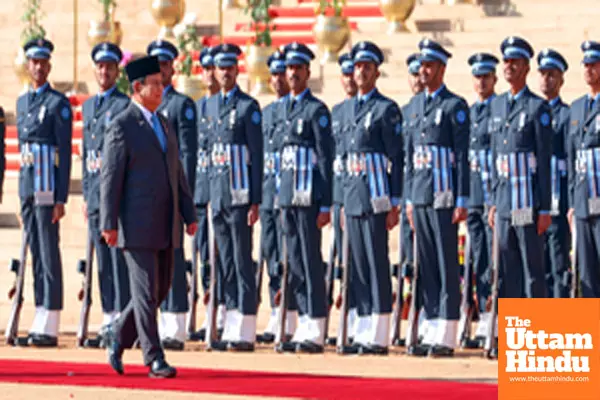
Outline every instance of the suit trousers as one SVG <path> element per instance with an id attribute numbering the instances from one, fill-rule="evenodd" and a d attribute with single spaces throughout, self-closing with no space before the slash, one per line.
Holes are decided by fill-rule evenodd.
<path id="1" fill-rule="evenodd" d="M 138 249 L 124 249 L 124 254 L 128 269 L 131 288 L 131 299 L 118 320 L 115 328 L 116 338 L 122 349 L 131 348 L 138 337 L 142 348 L 144 364 L 149 366 L 155 359 L 164 357 L 158 333 L 157 320 L 157 308 L 167 295 L 170 288 L 173 274 L 173 248 L 162 250 Z"/>
<path id="2" fill-rule="evenodd" d="M 549 296 L 555 298 L 565 298 L 570 297 L 571 275 L 569 270 L 570 260 L 569 262 L 570 240 L 570 232 L 566 215 L 552 216 L 552 222 L 545 235 L 545 240 L 544 253 L 546 265 L 546 279 Z"/>
<path id="3" fill-rule="evenodd" d="M 300 316 L 307 314 L 311 318 L 325 318 L 327 308 L 326 303 L 325 272 L 321 255 L 321 234 L 316 224 L 318 212 L 318 207 L 313 205 L 309 207 L 290 207 L 282 208 L 283 220 L 283 228 L 288 251 L 289 269 L 289 291 L 295 298 Z"/>
<path id="4" fill-rule="evenodd" d="M 460 302 L 458 252 L 457 225 L 452 223 L 452 217 L 453 209 L 435 209 L 429 206 L 415 206 L 413 212 L 416 234 L 418 263 L 420 287 L 419 291 L 423 306 L 428 319 L 458 320 Z"/>
<path id="5" fill-rule="evenodd" d="M 350 293 L 354 294 L 357 309 L 358 316 L 368 316 L 372 314 L 390 314 L 392 309 L 392 294 L 390 270 L 388 251 L 388 232 L 386 226 L 386 219 L 387 213 L 374 214 L 359 216 L 346 216 L 346 225 L 352 259 Z"/>
<path id="6" fill-rule="evenodd" d="M 600 298 L 600 217 L 590 217 L 586 219 L 576 218 L 576 224 L 577 246 L 577 259 L 581 289 L 581 296 L 585 298 Z"/>
<path id="7" fill-rule="evenodd" d="M 162 312 L 179 313 L 185 313 L 189 311 L 189 302 L 187 290 L 188 284 L 186 273 L 186 263 L 183 244 L 184 240 L 183 226 L 182 225 L 180 232 L 181 241 L 178 247 L 174 249 L 174 268 L 173 277 L 170 289 L 160 308 Z"/>
<path id="8" fill-rule="evenodd" d="M 255 267 L 252 261 L 252 227 L 248 226 L 247 219 L 249 206 L 241 206 L 221 209 L 218 214 L 212 216 L 215 238 L 219 252 L 220 263 L 225 299 L 226 310 L 238 309 L 243 315 L 256 315 L 257 307 L 257 298 L 255 272 Z"/>
<path id="9" fill-rule="evenodd" d="M 36 206 L 32 196 L 21 203 L 21 214 L 25 231 L 26 229 L 32 259 L 35 303 L 36 307 L 42 306 L 48 310 L 63 310 L 63 287 L 61 254 L 59 248 L 59 223 L 52 224 L 53 206 Z"/>
<path id="10" fill-rule="evenodd" d="M 514 298 L 547 298 L 547 289 L 545 277 L 546 271 L 543 254 L 543 238 L 537 234 L 537 224 L 531 224 L 524 226 L 512 226 L 509 218 L 497 218 L 498 240 L 501 269 L 499 273 L 499 297 Z"/>
<path id="11" fill-rule="evenodd" d="M 117 247 L 109 247 L 102 238 L 99 223 L 99 212 L 94 212 L 88 215 L 88 228 L 91 234 L 95 250 L 97 265 L 101 304 L 104 313 L 119 312 L 123 311 L 131 298 L 127 266 L 121 249 Z"/>

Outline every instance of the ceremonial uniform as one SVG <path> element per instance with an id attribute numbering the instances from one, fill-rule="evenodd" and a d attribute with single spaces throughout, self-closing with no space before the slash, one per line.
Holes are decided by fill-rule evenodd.
<path id="1" fill-rule="evenodd" d="M 549 100 L 552 116 L 552 129 L 554 133 L 552 140 L 552 154 L 550 159 L 552 199 L 550 213 L 552 217 L 552 222 L 545 234 L 545 249 L 546 279 L 549 297 L 560 298 L 570 297 L 570 290 L 571 282 L 569 269 L 570 231 L 566 215 L 568 207 L 568 177 L 566 141 L 568 136 L 569 126 L 569 107 L 559 97 Z M 556 69 L 564 73 L 569 68 L 566 61 L 557 51 L 546 49 L 538 54 L 538 70 Z"/>
<path id="2" fill-rule="evenodd" d="M 212 128 L 212 124 L 207 115 L 207 101 L 211 95 L 207 94 L 196 101 L 197 127 L 197 152 L 196 179 L 194 191 L 194 200 L 198 221 L 198 229 L 195 239 L 201 264 L 200 270 L 201 284 L 205 293 L 208 293 L 210 282 L 210 274 L 208 232 L 208 204 L 210 200 L 210 145 L 209 141 Z M 225 302 L 219 257 L 215 257 L 217 280 L 216 284 L 218 308 L 217 317 L 217 329 L 222 331 L 225 317 Z M 214 68 L 214 62 L 210 52 L 210 48 L 204 47 L 200 54 L 200 62 L 203 68 Z M 206 325 L 209 319 L 207 314 L 198 335 L 201 339 L 205 336 Z"/>
<path id="3" fill-rule="evenodd" d="M 415 97 L 414 102 L 418 122 L 407 138 L 407 159 L 413 161 L 408 163 L 407 174 L 407 202 L 412 204 L 419 265 L 418 279 L 420 296 L 415 301 L 422 300 L 429 326 L 422 346 L 410 350 L 416 355 L 452 356 L 456 343 L 460 302 L 457 230 L 457 225 L 452 223 L 452 217 L 455 207 L 466 207 L 469 191 L 468 146 L 470 124 L 467 104 L 464 99 L 451 92 L 442 84 L 434 93 L 422 92 Z M 421 61 L 446 63 L 451 56 L 441 45 L 428 39 L 420 41 Z"/>
<path id="4" fill-rule="evenodd" d="M 222 92 L 209 98 L 206 105 L 208 119 L 212 126 L 210 138 L 211 149 L 210 184 L 210 200 L 215 237 L 219 251 L 227 312 L 222 341 L 228 343 L 230 348 L 238 350 L 252 350 L 255 339 L 257 303 L 255 272 L 251 255 L 252 247 L 251 237 L 252 227 L 248 225 L 248 213 L 250 206 L 260 204 L 263 172 L 263 138 L 261 130 L 261 113 L 257 101 L 242 91 L 237 85 L 228 92 Z M 217 68 L 235 65 L 241 50 L 235 45 L 225 44 L 211 48 L 211 53 Z"/>
<path id="5" fill-rule="evenodd" d="M 300 322 L 292 339 L 292 343 L 298 343 L 297 351 L 323 352 L 325 321 L 327 310 L 323 263 L 320 251 L 321 237 L 317 224 L 318 212 L 329 212 L 332 199 L 332 175 L 333 141 L 331 133 L 331 115 L 325 104 L 312 95 L 309 88 L 294 96 L 290 93 L 286 98 L 282 113 L 285 125 L 280 144 L 281 170 L 279 176 L 278 203 L 283 214 L 283 226 L 288 251 L 290 271 L 289 292 L 296 297 Z M 314 55 L 305 45 L 295 42 L 285 46 L 286 66 L 301 65 L 309 65 Z"/>
<path id="6" fill-rule="evenodd" d="M 284 105 L 284 97 L 277 99 L 265 107 L 262 112 L 263 116 L 262 127 L 264 150 L 262 200 L 260 207 L 261 235 L 261 250 L 263 257 L 266 261 L 269 280 L 269 294 L 271 310 L 271 315 L 263 335 L 263 340 L 269 342 L 275 339 L 277 325 L 279 318 L 279 309 L 275 303 L 275 297 L 281 286 L 282 263 L 281 256 L 282 234 L 280 210 L 275 201 L 277 192 L 277 179 L 281 166 L 281 161 L 279 151 L 279 142 L 283 134 L 284 124 L 281 115 Z M 267 63 L 271 74 L 285 74 L 285 55 L 279 51 L 275 51 L 269 58 Z M 295 299 L 288 299 L 288 310 L 286 314 L 286 334 L 292 334 L 295 328 L 297 314 L 296 310 Z"/>
<path id="7" fill-rule="evenodd" d="M 151 375 L 163 377 L 173 377 L 176 371 L 166 363 L 163 349 L 159 340 L 157 317 L 157 309 L 169 291 L 174 268 L 173 249 L 181 244 L 181 224 L 192 225 L 196 218 L 192 197 L 180 161 L 176 134 L 161 113 L 150 111 L 133 100 L 127 108 L 114 119 L 106 133 L 104 147 L 104 162 L 101 169 L 100 211 L 102 231 L 107 233 L 117 231 L 117 246 L 123 249 L 130 279 L 132 299 L 116 322 L 107 331 L 110 364 L 118 373 L 123 374 L 122 357 L 123 349 L 130 348 L 138 337 L 142 348 L 144 364 L 150 366 Z M 157 57 L 145 57 L 129 63 L 125 68 L 130 82 L 161 72 Z"/>
<path id="8" fill-rule="evenodd" d="M 498 234 L 500 261 L 499 297 L 519 298 L 524 297 L 546 297 L 545 268 L 543 261 L 543 238 L 537 234 L 537 216 L 543 213 L 549 213 L 551 204 L 551 177 L 550 162 L 553 134 L 551 112 L 547 103 L 525 87 L 514 96 L 508 93 L 497 96 L 491 103 L 492 160 L 494 164 L 492 171 L 492 202 L 496 208 L 496 219 Z M 510 37 L 503 42 L 501 48 L 504 58 L 531 58 L 533 51 L 529 44 L 521 38 Z"/>
<path id="9" fill-rule="evenodd" d="M 600 253 L 598 249 L 600 241 L 600 191 L 599 187 L 600 141 L 600 95 L 593 97 L 589 95 L 585 95 L 573 101 L 570 111 L 570 121 L 568 139 L 569 198 L 570 208 L 574 209 L 574 229 L 577 239 L 577 258 L 581 292 L 581 296 L 587 298 L 600 298 L 600 273 L 598 269 L 600 262 Z M 586 41 L 581 46 L 584 55 L 583 64 L 594 64 L 600 62 L 600 42 Z"/>
<path id="10" fill-rule="evenodd" d="M 31 253 L 34 276 L 34 297 L 36 308 L 36 313 L 30 333 L 30 344 L 41 345 L 56 345 L 59 322 L 59 313 L 63 306 L 62 262 L 59 247 L 59 222 L 52 223 L 52 215 L 55 204 L 66 204 L 68 198 L 71 164 L 72 114 L 68 99 L 47 83 L 37 89 L 33 89 L 19 97 L 17 101 L 17 124 L 21 162 L 19 177 L 19 195 L 21 203 L 21 214 Z M 43 39 L 29 41 L 24 47 L 27 58 L 48 59 L 53 49 L 52 43 Z"/>
<path id="11" fill-rule="evenodd" d="M 130 295 L 128 275 L 122 252 L 119 248 L 110 248 L 101 237 L 99 207 L 100 209 L 100 173 L 103 157 L 102 151 L 106 129 L 115 116 L 126 108 L 131 100 L 114 86 L 108 90 L 91 97 L 83 104 L 83 124 L 82 185 L 84 201 L 87 207 L 88 231 L 93 242 L 96 254 L 101 304 L 104 315 L 103 327 L 113 322 L 123 310 L 129 301 Z M 118 64 L 122 57 L 121 51 L 115 44 L 102 43 L 94 47 L 92 54 L 92 59 L 95 63 L 102 62 L 111 62 Z"/>
<path id="12" fill-rule="evenodd" d="M 196 108 L 193 100 L 187 96 L 175 90 L 171 85 L 167 85 L 163 91 L 162 101 L 157 111 L 163 115 L 173 129 L 178 141 L 179 153 L 183 168 L 190 190 L 194 194 L 195 177 L 196 171 L 197 145 Z M 186 266 L 183 242 L 183 234 L 181 233 L 182 242 L 175 248 L 174 255 L 175 265 L 171 289 L 161 306 L 160 327 L 160 334 L 166 348 L 181 349 L 185 338 L 185 320 L 186 314 L 189 310 L 189 304 L 187 292 Z M 148 45 L 147 52 L 149 56 L 157 56 L 160 62 L 173 62 L 178 56 L 177 48 L 169 42 L 164 40 L 156 40 Z"/>
<path id="13" fill-rule="evenodd" d="M 346 163 L 343 188 L 343 206 L 346 219 L 346 226 L 352 258 L 353 276 L 352 286 L 355 290 L 358 318 L 354 344 L 360 346 L 359 351 L 366 353 L 386 354 L 389 343 L 390 317 L 392 305 L 390 267 L 388 253 L 388 233 L 386 222 L 388 212 L 400 204 L 403 179 L 403 155 L 402 116 L 396 103 L 381 94 L 375 87 L 370 92 L 358 95 L 344 103 L 346 124 L 350 128 L 344 139 L 344 156 Z M 383 61 L 383 54 L 376 45 L 370 42 L 360 42 L 352 48 L 352 57 L 355 64 L 366 62 L 379 66 Z"/>
<path id="14" fill-rule="evenodd" d="M 486 307 L 488 299 L 491 293 L 491 270 L 492 256 L 491 252 L 493 233 L 488 223 L 488 210 L 491 204 L 491 170 L 493 166 L 491 150 L 490 121 L 490 105 L 496 94 L 492 95 L 483 101 L 479 100 L 470 107 L 470 120 L 471 124 L 469 146 L 470 188 L 469 195 L 467 225 L 471 248 L 471 265 L 475 268 L 470 268 L 470 276 L 465 276 L 463 284 L 467 284 L 467 279 L 471 281 L 473 276 L 475 277 L 476 296 L 479 309 L 479 325 L 474 337 L 478 340 L 485 337 L 488 320 L 490 315 Z M 495 71 L 498 60 L 495 56 L 485 53 L 476 53 L 468 59 L 472 74 L 476 76 L 486 75 Z"/>

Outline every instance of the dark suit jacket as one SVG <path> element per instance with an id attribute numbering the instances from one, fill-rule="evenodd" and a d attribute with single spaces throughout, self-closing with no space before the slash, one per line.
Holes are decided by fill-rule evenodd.
<path id="1" fill-rule="evenodd" d="M 167 137 L 167 151 L 163 152 L 152 128 L 137 105 L 132 102 L 110 125 L 106 133 L 103 151 L 105 156 L 101 170 L 100 211 L 101 230 L 119 229 L 118 246 L 124 248 L 154 249 L 158 250 L 170 247 L 178 247 L 181 241 L 180 231 L 182 220 L 188 225 L 196 220 L 195 210 L 189 187 L 180 162 L 176 136 L 163 117 L 159 116 L 164 131 Z"/>

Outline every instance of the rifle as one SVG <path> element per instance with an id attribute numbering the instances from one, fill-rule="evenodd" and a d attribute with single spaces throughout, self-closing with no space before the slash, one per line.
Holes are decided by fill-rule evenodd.
<path id="1" fill-rule="evenodd" d="M 11 345 L 16 345 L 18 340 L 18 329 L 21 310 L 24 299 L 23 297 L 26 262 L 27 251 L 28 247 L 28 237 L 25 229 L 23 227 L 22 240 L 19 260 L 11 260 L 11 268 L 13 271 L 17 270 L 15 281 L 14 288 L 10 290 L 9 297 L 13 299 L 10 315 L 5 333 L 6 340 L 6 344 Z"/>
<path id="2" fill-rule="evenodd" d="M 575 223 L 573 223 L 572 233 L 571 238 L 572 260 L 571 275 L 571 283 L 570 294 L 571 298 L 576 298 L 580 296 L 579 289 L 579 276 L 577 262 L 577 252 L 576 248 L 577 244 L 577 233 Z"/>
<path id="3" fill-rule="evenodd" d="M 216 267 L 216 252 L 215 237 L 212 218 L 212 208 L 210 204 L 207 207 L 208 234 L 209 256 L 210 271 L 209 294 L 209 300 L 207 306 L 207 313 L 208 317 L 205 340 L 206 342 L 206 350 L 209 351 L 213 349 L 213 346 L 217 341 L 218 336 L 216 323 L 217 311 L 217 281 L 218 277 Z"/>
<path id="4" fill-rule="evenodd" d="M 199 253 L 197 237 L 195 235 L 192 240 L 192 247 L 191 262 L 186 262 L 188 265 L 190 276 L 190 284 L 189 297 L 190 309 L 186 327 L 188 339 L 192 338 L 196 333 L 197 304 L 199 296 L 198 293 L 198 253 Z"/>
<path id="5" fill-rule="evenodd" d="M 396 296 L 392 318 L 392 335 L 391 342 L 393 346 L 404 346 L 405 341 L 401 339 L 402 310 L 404 301 L 403 297 L 404 281 L 405 272 L 404 272 L 402 267 L 403 263 L 403 241 L 402 222 L 399 223 L 399 241 L 398 260 L 398 264 L 393 267 L 395 270 L 397 279 Z"/>
<path id="6" fill-rule="evenodd" d="M 341 286 L 340 290 L 341 294 L 340 321 L 338 331 L 338 335 L 336 343 L 338 354 L 346 354 L 352 352 L 348 345 L 348 331 L 347 318 L 349 306 L 349 289 L 351 271 L 350 270 L 350 263 L 348 262 L 349 254 L 349 248 L 346 217 L 344 214 L 343 219 L 342 244 L 342 264 L 341 266 L 342 272 Z M 344 211 L 342 210 L 339 215 L 342 216 Z"/>
<path id="7" fill-rule="evenodd" d="M 473 293 L 473 276 L 471 254 L 471 247 L 472 247 L 470 235 L 467 229 L 464 250 L 464 267 L 463 284 L 461 296 L 460 317 L 458 330 L 460 339 L 461 347 L 465 348 L 469 347 L 469 343 L 471 336 L 471 327 L 474 310 Z"/>
<path id="8" fill-rule="evenodd" d="M 288 288 L 289 265 L 288 261 L 286 237 L 283 216 L 283 211 L 280 214 L 282 230 L 281 231 L 281 238 L 282 242 L 281 249 L 281 257 L 283 268 L 282 267 L 281 289 L 281 297 L 279 307 L 278 325 L 275 337 L 275 351 L 279 352 L 283 352 L 283 343 L 287 341 L 286 334 L 287 310 L 289 301 Z"/>
<path id="9" fill-rule="evenodd" d="M 419 321 L 420 303 L 418 286 L 419 284 L 419 263 L 417 242 L 416 225 L 415 227 L 414 233 L 413 248 L 414 259 L 413 263 L 411 295 L 412 298 L 409 311 L 408 320 L 408 325 L 405 342 L 407 349 L 416 346 L 418 343 L 418 333 Z"/>
<path id="10" fill-rule="evenodd" d="M 335 264 L 336 250 L 335 246 L 336 240 L 336 228 L 339 222 L 335 212 L 333 214 L 331 242 L 330 243 L 325 278 L 326 298 L 329 303 L 328 306 L 325 322 L 325 339 L 327 344 L 334 345 L 333 340 L 329 340 L 328 335 L 330 315 L 331 315 L 331 309 L 333 306 L 333 299 L 334 277 Z"/>
<path id="11" fill-rule="evenodd" d="M 484 351 L 485 356 L 490 359 L 495 358 L 493 354 L 495 342 L 495 338 L 498 309 L 498 304 L 499 266 L 500 257 L 499 255 L 498 232 L 498 218 L 495 214 L 495 221 L 493 231 L 492 256 L 493 260 L 493 268 L 491 294 L 492 299 L 491 308 L 491 313 L 485 345 Z"/>
<path id="12" fill-rule="evenodd" d="M 78 294 L 78 298 L 82 303 L 80 314 L 80 319 L 77 334 L 77 343 L 79 347 L 98 347 L 99 343 L 91 342 L 87 343 L 90 310 L 92 303 L 92 279 L 94 244 L 91 232 L 88 232 L 88 238 L 86 248 L 86 256 L 85 260 L 79 260 L 78 265 L 78 271 L 84 275 L 82 286 Z"/>

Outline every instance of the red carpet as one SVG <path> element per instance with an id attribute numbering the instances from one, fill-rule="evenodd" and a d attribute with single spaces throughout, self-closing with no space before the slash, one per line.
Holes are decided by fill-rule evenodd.
<path id="1" fill-rule="evenodd" d="M 169 380 L 151 379 L 147 377 L 147 368 L 140 366 L 125 366 L 126 374 L 118 377 L 107 364 L 97 364 L 12 360 L 0 360 L 0 382 L 59 385 L 90 386 L 152 390 L 165 390 L 243 395 L 253 395 L 316 399 L 375 399 L 464 400 L 475 399 L 480 400 L 497 399 L 497 385 L 459 383 L 457 382 L 325 376 L 321 375 L 283 374 L 255 371 L 238 371 L 184 368 L 178 368 L 178 378 Z M 199 356 L 199 364 L 203 360 Z"/>

